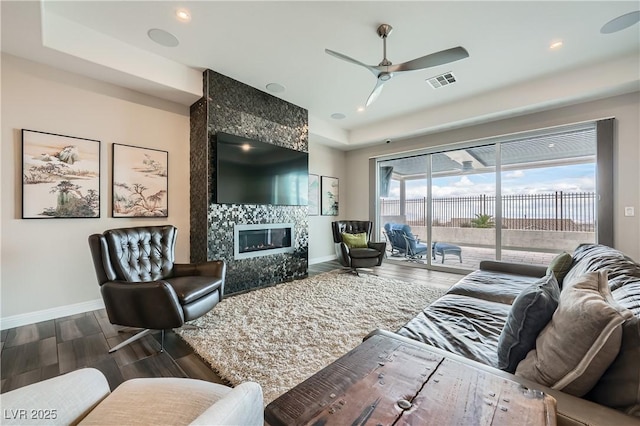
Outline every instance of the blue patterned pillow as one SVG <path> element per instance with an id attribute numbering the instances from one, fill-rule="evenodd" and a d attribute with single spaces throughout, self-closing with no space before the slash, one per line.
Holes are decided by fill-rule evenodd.
<path id="1" fill-rule="evenodd" d="M 545 276 L 521 292 L 514 301 L 498 342 L 498 368 L 513 373 L 519 363 L 535 345 L 536 339 L 541 330 L 549 323 L 558 305 L 560 294 L 560 289 L 554 273 L 550 272 Z"/>

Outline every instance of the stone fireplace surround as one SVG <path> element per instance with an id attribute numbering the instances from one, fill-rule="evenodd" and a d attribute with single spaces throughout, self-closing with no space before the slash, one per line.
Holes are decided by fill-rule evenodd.
<path id="1" fill-rule="evenodd" d="M 192 262 L 221 259 L 227 263 L 227 275 L 225 293 L 229 294 L 307 276 L 308 260 L 308 223 L 306 206 L 293 206 L 222 204 L 216 204 L 215 142 L 216 132 L 224 132 L 262 141 L 301 151 L 308 152 L 308 114 L 306 110 L 211 70 L 203 72 L 204 96 L 191 106 L 190 130 L 190 245 Z M 241 225 L 274 224 L 292 224 L 294 229 L 290 250 L 264 256 L 234 259 L 234 226 Z"/>

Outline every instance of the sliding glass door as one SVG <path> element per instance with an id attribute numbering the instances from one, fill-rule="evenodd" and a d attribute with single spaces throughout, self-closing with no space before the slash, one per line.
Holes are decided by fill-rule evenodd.
<path id="1" fill-rule="evenodd" d="M 571 252 L 581 243 L 592 243 L 596 241 L 596 145 L 595 128 L 580 129 L 510 141 L 501 144 L 501 172 L 502 202 L 501 241 L 503 258 L 508 257 L 512 261 L 547 265 L 557 253 L 564 251 Z"/>
<path id="2" fill-rule="evenodd" d="M 481 144 L 464 144 L 449 150 L 428 150 L 417 155 L 377 160 L 379 204 L 377 221 L 381 238 L 387 239 L 389 259 L 437 268 L 477 269 L 481 260 L 498 260 L 545 265 L 559 252 L 573 250 L 578 244 L 596 242 L 596 148 L 595 125 L 583 125 L 575 128 L 485 142 Z"/>
<path id="3" fill-rule="evenodd" d="M 496 180 L 495 165 L 481 160 L 473 156 L 465 149 L 460 149 L 432 154 L 431 193 L 431 205 L 432 217 L 431 221 L 432 261 L 439 266 L 451 268 L 477 269 L 481 260 L 496 260 Z M 486 152 L 495 154 L 496 144 L 482 147 Z"/>

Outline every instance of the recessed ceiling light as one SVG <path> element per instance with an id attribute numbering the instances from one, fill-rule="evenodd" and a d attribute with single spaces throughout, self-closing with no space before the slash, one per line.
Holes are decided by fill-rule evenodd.
<path id="1" fill-rule="evenodd" d="M 175 13 L 177 19 L 182 22 L 190 22 L 191 18 L 190 12 L 186 9 L 178 9 Z"/>
<path id="2" fill-rule="evenodd" d="M 332 113 L 330 117 L 334 119 L 339 120 L 346 118 L 346 115 L 342 113 Z"/>
<path id="3" fill-rule="evenodd" d="M 603 34 L 609 34 L 617 32 L 627 28 L 639 22 L 640 22 L 640 11 L 634 11 L 622 15 L 615 18 L 604 24 L 600 31 Z"/>
<path id="4" fill-rule="evenodd" d="M 549 142 L 548 147 L 551 148 L 555 147 L 555 144 L 554 143 L 550 143 Z"/>
<path id="5" fill-rule="evenodd" d="M 245 144 L 241 145 L 241 149 L 246 152 L 247 150 L 248 152 L 251 148 L 251 145 L 248 143 L 243 143 Z"/>
<path id="6" fill-rule="evenodd" d="M 562 47 L 563 46 L 563 42 L 562 40 L 558 40 L 553 42 L 552 42 L 549 47 L 551 49 L 558 49 Z"/>
<path id="7" fill-rule="evenodd" d="M 178 46 L 179 42 L 177 38 L 172 34 L 164 30 L 160 29 L 149 29 L 148 34 L 149 38 L 155 42 L 163 46 L 170 47 L 174 47 Z"/>
<path id="8" fill-rule="evenodd" d="M 358 112 L 362 112 L 365 111 L 365 107 L 361 106 L 360 105 L 357 109 Z"/>
<path id="9" fill-rule="evenodd" d="M 285 91 L 285 87 L 277 83 L 270 83 L 266 85 L 266 88 L 270 91 L 276 93 L 284 92 Z"/>

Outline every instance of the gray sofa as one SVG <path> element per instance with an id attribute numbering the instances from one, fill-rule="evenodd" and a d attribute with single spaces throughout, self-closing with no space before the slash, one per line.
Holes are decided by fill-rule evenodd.
<path id="1" fill-rule="evenodd" d="M 545 267 L 489 261 L 482 262 L 479 269 L 466 276 L 448 290 L 445 295 L 428 306 L 395 333 L 456 354 L 484 365 L 501 375 L 523 383 L 538 382 L 540 388 L 557 398 L 560 424 L 640 424 L 640 265 L 613 248 L 595 244 L 586 244 L 578 247 L 572 255 L 561 274 Z M 557 294 L 540 292 L 526 303 L 526 310 L 536 301 L 556 299 L 548 318 L 540 319 L 534 330 L 532 348 L 521 355 L 526 358 L 514 360 L 515 376 L 502 364 L 507 326 L 521 313 L 523 304 L 517 300 L 533 288 L 551 288 L 555 285 Z M 556 382 L 547 370 L 562 369 L 582 344 L 588 353 L 578 355 L 579 361 Z M 590 319 L 609 309 L 603 330 L 578 326 L 582 317 Z M 570 308 L 578 311 L 578 317 L 567 319 L 566 312 Z M 564 326 L 579 337 L 568 337 L 561 335 Z M 532 324 L 522 323 L 515 332 L 521 332 Z M 581 312 L 593 306 L 594 312 Z M 549 342 L 554 342 L 549 353 Z"/>

